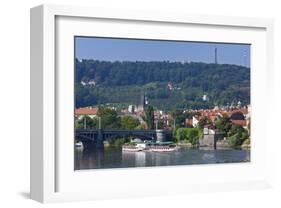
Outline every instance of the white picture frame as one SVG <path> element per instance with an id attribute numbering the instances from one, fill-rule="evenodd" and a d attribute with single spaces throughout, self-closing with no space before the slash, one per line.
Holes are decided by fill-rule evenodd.
<path id="1" fill-rule="evenodd" d="M 31 199 L 42 202 L 48 202 L 103 199 L 183 193 L 195 192 L 222 191 L 270 187 L 273 171 L 272 154 L 268 146 L 274 135 L 267 128 L 271 113 L 265 115 L 262 110 L 265 106 L 269 109 L 271 104 L 262 99 L 267 95 L 268 100 L 273 100 L 274 85 L 269 81 L 274 77 L 273 59 L 273 20 L 267 19 L 194 15 L 166 13 L 161 14 L 141 11 L 129 11 L 95 8 L 88 8 L 73 6 L 43 5 L 31 9 L 31 165 Z M 185 40 L 185 37 L 181 37 L 179 32 L 170 33 L 169 36 L 160 36 L 157 32 L 171 27 L 175 28 L 175 31 L 184 31 L 187 26 L 195 28 L 188 40 L 193 40 L 227 42 L 243 42 L 253 44 L 252 68 L 256 69 L 251 79 L 252 97 L 254 103 L 253 116 L 252 134 L 266 139 L 253 140 L 253 150 L 250 164 L 236 164 L 148 168 L 139 168 L 132 170 L 106 170 L 74 172 L 71 168 L 73 163 L 72 147 L 73 141 L 58 139 L 71 134 L 64 134 L 72 123 L 71 119 L 65 125 L 60 125 L 63 102 L 71 100 L 72 88 L 62 87 L 62 83 L 71 84 L 72 77 L 64 71 L 65 66 L 71 67 L 73 63 L 73 46 L 67 46 L 69 38 L 75 35 L 89 35 L 93 33 L 101 35 L 130 37 L 139 38 L 164 38 Z M 178 179 L 166 184 L 162 184 L 157 181 L 157 177 L 163 178 L 170 175 Z M 119 32 L 113 33 L 112 28 L 102 24 L 118 24 Z M 97 24 L 98 20 L 102 22 L 94 31 L 88 29 L 91 24 Z M 69 112 L 73 112 L 73 106 L 69 106 L 65 112 L 64 116 L 70 116 Z M 196 30 L 209 30 L 209 38 Z M 182 182 L 180 179 L 188 176 L 193 179 Z M 138 32 L 124 33 L 125 30 Z M 237 173 L 244 173 L 243 177 Z M 121 179 L 116 182 L 115 177 Z M 223 30 L 223 35 L 218 31 Z M 148 185 L 153 181 L 153 185 Z"/>

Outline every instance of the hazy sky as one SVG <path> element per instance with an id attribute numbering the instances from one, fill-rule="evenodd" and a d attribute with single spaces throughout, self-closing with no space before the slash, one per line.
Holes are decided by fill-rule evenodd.
<path id="1" fill-rule="evenodd" d="M 171 61 L 190 61 L 197 62 L 214 63 L 215 57 L 215 48 L 217 48 L 218 63 L 235 64 L 250 67 L 250 45 L 242 44 L 232 44 L 210 43 L 198 42 L 176 41 L 143 40 L 133 39 L 102 38 L 88 37 L 75 37 L 75 56 L 79 59 L 89 59 L 113 61 L 164 61 L 162 60 Z"/>

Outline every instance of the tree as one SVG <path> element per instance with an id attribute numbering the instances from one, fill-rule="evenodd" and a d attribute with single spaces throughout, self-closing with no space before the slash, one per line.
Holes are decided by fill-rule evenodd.
<path id="1" fill-rule="evenodd" d="M 101 119 L 101 124 L 102 128 L 109 128 L 116 129 L 120 128 L 121 124 L 120 118 L 118 116 L 117 112 L 114 110 L 109 108 L 103 107 L 99 107 L 97 114 Z"/>
<path id="2" fill-rule="evenodd" d="M 159 120 L 158 119 L 157 124 L 158 129 L 164 129 L 164 125 L 165 127 L 164 122 L 163 120 Z"/>
<path id="3" fill-rule="evenodd" d="M 140 125 L 140 123 L 138 119 L 131 116 L 125 116 L 121 118 L 121 128 L 124 129 L 134 129 Z"/>
<path id="4" fill-rule="evenodd" d="M 239 147 L 242 143 L 242 141 L 238 133 L 235 134 L 227 138 L 228 143 L 231 147 L 235 148 Z"/>
<path id="5" fill-rule="evenodd" d="M 205 116 L 203 117 L 199 120 L 198 127 L 201 129 L 203 129 L 205 125 L 212 124 L 211 120 L 207 117 Z"/>
<path id="6" fill-rule="evenodd" d="M 97 120 L 95 118 L 93 119 L 88 116 L 89 115 L 84 115 L 81 119 L 77 119 L 75 122 L 75 128 L 79 129 L 88 128 L 86 129 L 92 128 L 96 128 L 97 126 Z"/>
<path id="7" fill-rule="evenodd" d="M 174 109 L 171 114 L 174 120 L 176 128 L 177 127 L 183 127 L 185 122 L 186 115 L 184 114 L 182 110 L 176 109 Z"/>
<path id="8" fill-rule="evenodd" d="M 230 146 L 235 148 L 241 146 L 245 140 L 249 138 L 248 132 L 242 126 L 234 125 L 233 125 L 228 133 L 228 137 L 227 139 Z"/>
<path id="9" fill-rule="evenodd" d="M 224 135 L 224 136 L 228 136 L 227 135 L 232 125 L 230 118 L 227 116 L 218 116 L 217 118 L 216 116 L 215 123 L 216 128 L 220 130 Z"/>
<path id="10" fill-rule="evenodd" d="M 147 129 L 147 125 L 145 123 L 143 123 L 139 125 L 134 129 L 140 130 L 144 130 Z"/>
<path id="11" fill-rule="evenodd" d="M 153 106 L 149 105 L 148 105 L 145 110 L 145 118 L 147 123 L 148 129 L 152 129 L 156 128 L 154 126 L 154 110 Z"/>

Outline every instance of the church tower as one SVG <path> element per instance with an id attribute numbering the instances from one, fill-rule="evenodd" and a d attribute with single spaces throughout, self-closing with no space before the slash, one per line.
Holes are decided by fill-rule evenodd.
<path id="1" fill-rule="evenodd" d="M 141 95 L 140 104 L 138 108 L 139 110 L 144 111 L 146 106 L 148 105 L 148 101 L 147 96 L 145 92 L 142 92 Z"/>

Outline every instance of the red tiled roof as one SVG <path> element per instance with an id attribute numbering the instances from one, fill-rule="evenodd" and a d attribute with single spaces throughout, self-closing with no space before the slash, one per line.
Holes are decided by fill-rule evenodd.
<path id="1" fill-rule="evenodd" d="M 211 115 L 210 117 L 209 115 L 209 119 L 213 122 L 215 121 L 216 117 L 215 115 Z"/>
<path id="2" fill-rule="evenodd" d="M 83 107 L 85 108 L 81 108 L 75 109 L 75 115 L 96 115 L 98 111 L 98 108 L 96 107 Z"/>

